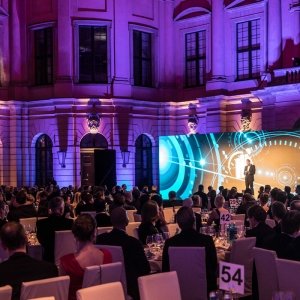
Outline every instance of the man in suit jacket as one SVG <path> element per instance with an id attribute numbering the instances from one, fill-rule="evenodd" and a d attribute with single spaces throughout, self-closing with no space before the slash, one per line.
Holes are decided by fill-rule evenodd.
<path id="1" fill-rule="evenodd" d="M 111 213 L 111 221 L 113 225 L 113 229 L 111 232 L 98 235 L 96 241 L 97 244 L 119 246 L 121 246 L 123 251 L 125 268 L 126 274 L 127 286 L 128 294 L 134 298 L 134 300 L 139 299 L 138 285 L 137 280 L 138 277 L 149 274 L 150 272 L 150 267 L 146 257 L 144 251 L 143 247 L 140 241 L 135 238 L 128 235 L 125 230 L 128 224 L 128 220 L 125 208 L 118 207 L 113 209 Z"/>
<path id="2" fill-rule="evenodd" d="M 207 286 L 208 292 L 217 289 L 217 260 L 216 249 L 213 240 L 211 236 L 201 234 L 195 231 L 195 217 L 192 208 L 186 207 L 181 207 L 177 213 L 177 222 L 181 230 L 179 234 L 165 241 L 163 252 L 162 270 L 166 272 L 170 270 L 169 262 L 169 258 L 168 251 L 169 247 L 205 247 L 206 263 Z"/>
<path id="3" fill-rule="evenodd" d="M 48 218 L 44 219 L 38 220 L 36 224 L 37 232 L 37 237 L 39 242 L 43 247 L 44 252 L 43 253 L 43 259 L 50 262 L 54 262 L 54 253 L 55 235 L 55 231 L 70 230 L 72 229 L 73 221 L 72 219 L 68 219 L 63 217 L 64 209 L 64 202 L 63 198 L 59 197 L 55 197 L 50 200 L 49 204 L 50 214 Z"/>
<path id="4" fill-rule="evenodd" d="M 250 188 L 252 192 L 252 194 L 254 194 L 254 190 L 253 186 L 254 180 L 254 175 L 256 171 L 255 166 L 256 165 L 251 164 L 250 159 L 247 159 L 246 161 L 246 165 L 244 169 L 245 181 L 245 185 L 246 189 Z"/>
<path id="5" fill-rule="evenodd" d="M 13 289 L 12 300 L 19 300 L 22 281 L 24 282 L 54 277 L 58 276 L 58 271 L 55 265 L 47 262 L 37 260 L 32 258 L 26 254 L 26 246 L 27 240 L 23 226 L 21 224 L 13 222 L 9 222 L 2 227 L 0 234 L 0 238 L 4 249 L 8 250 L 9 254 L 9 259 L 0 264 L 0 286 L 11 285 Z"/>
<path id="6" fill-rule="evenodd" d="M 249 208 L 247 212 L 247 216 L 248 216 L 251 229 L 247 230 L 246 233 L 246 237 L 256 237 L 256 247 L 263 248 L 265 244 L 266 240 L 274 236 L 275 234 L 274 230 L 269 226 L 265 223 L 266 217 L 267 217 L 267 213 L 265 211 L 261 206 L 257 205 L 254 205 Z"/>

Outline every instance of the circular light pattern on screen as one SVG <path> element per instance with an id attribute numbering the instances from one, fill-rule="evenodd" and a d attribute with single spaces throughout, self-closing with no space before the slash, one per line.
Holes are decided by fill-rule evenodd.
<path id="1" fill-rule="evenodd" d="M 283 186 L 292 186 L 297 179 L 294 169 L 289 166 L 282 166 L 276 173 L 276 179 L 279 184 Z"/>

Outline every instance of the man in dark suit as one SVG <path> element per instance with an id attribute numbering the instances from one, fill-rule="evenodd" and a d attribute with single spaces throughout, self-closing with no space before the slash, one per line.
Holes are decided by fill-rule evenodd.
<path id="1" fill-rule="evenodd" d="M 55 197 L 50 200 L 49 205 L 50 213 L 49 217 L 45 219 L 38 220 L 36 224 L 37 232 L 37 236 L 38 240 L 43 247 L 44 252 L 43 253 L 43 259 L 50 262 L 54 262 L 54 253 L 55 235 L 55 231 L 70 230 L 72 229 L 73 221 L 72 219 L 68 219 L 63 217 L 64 209 L 64 202 L 63 198 L 59 197 Z"/>
<path id="2" fill-rule="evenodd" d="M 216 249 L 213 240 L 211 236 L 201 234 L 195 231 L 195 217 L 192 208 L 186 207 L 181 207 L 177 213 L 177 222 L 181 230 L 179 234 L 165 241 L 163 252 L 162 270 L 166 272 L 170 270 L 169 262 L 169 258 L 168 251 L 169 247 L 189 247 L 205 247 L 206 263 L 207 285 L 208 292 L 217 289 L 217 260 Z"/>
<path id="3" fill-rule="evenodd" d="M 12 300 L 19 300 L 22 281 L 24 282 L 54 277 L 58 276 L 58 271 L 55 265 L 47 262 L 37 260 L 32 258 L 26 254 L 26 248 L 27 240 L 23 226 L 21 224 L 13 222 L 9 222 L 2 227 L 0 234 L 0 238 L 4 249 L 8 250 L 9 254 L 9 259 L 0 264 L 0 286 L 11 285 L 13 289 Z"/>
<path id="4" fill-rule="evenodd" d="M 106 245 L 121 246 L 123 251 L 125 268 L 126 274 L 127 286 L 128 294 L 134 298 L 135 300 L 140 298 L 139 297 L 137 278 L 141 276 L 146 275 L 150 273 L 150 267 L 146 257 L 144 251 L 143 247 L 140 241 L 135 238 L 128 235 L 125 230 L 128 224 L 128 220 L 125 208 L 119 207 L 113 209 L 111 213 L 111 221 L 113 226 L 113 230 L 111 232 L 102 234 L 97 236 L 96 243 L 99 244 Z"/>
<path id="5" fill-rule="evenodd" d="M 264 248 L 265 243 L 266 239 L 267 239 L 274 236 L 275 234 L 274 230 L 269 226 L 265 223 L 266 217 L 267 219 L 267 214 L 263 208 L 261 206 L 257 205 L 253 205 L 248 209 L 247 214 L 249 221 L 251 229 L 247 230 L 246 233 L 246 237 L 256 237 L 256 247 L 263 248 Z"/>
<path id="6" fill-rule="evenodd" d="M 251 164 L 250 158 L 246 160 L 246 165 L 244 169 L 245 181 L 245 185 L 246 189 L 250 188 L 252 192 L 252 196 L 254 194 L 254 190 L 253 185 L 254 181 L 254 177 L 256 170 L 255 165 Z"/>

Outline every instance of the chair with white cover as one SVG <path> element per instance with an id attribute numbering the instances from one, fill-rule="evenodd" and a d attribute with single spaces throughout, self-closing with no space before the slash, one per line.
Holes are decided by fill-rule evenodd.
<path id="1" fill-rule="evenodd" d="M 245 214 L 232 214 L 231 217 L 232 222 L 233 221 L 237 220 L 241 220 L 244 221 L 245 219 Z"/>
<path id="2" fill-rule="evenodd" d="M 274 219 L 267 219 L 266 218 L 265 223 L 272 228 L 274 228 L 276 225 L 276 223 Z"/>
<path id="3" fill-rule="evenodd" d="M 124 265 L 124 258 L 123 251 L 121 246 L 100 245 L 99 245 L 95 245 L 97 248 L 102 249 L 109 251 L 112 257 L 112 262 L 121 262 L 122 264 L 121 281 L 123 285 L 123 288 L 126 296 L 127 293 L 127 286 L 126 273 Z"/>
<path id="4" fill-rule="evenodd" d="M 57 300 L 64 300 L 68 299 L 69 286 L 70 282 L 70 276 L 60 276 L 58 277 L 50 278 L 22 283 L 20 300 L 27 300 L 31 298 L 44 297 L 49 297 L 53 296 Z"/>
<path id="5" fill-rule="evenodd" d="M 134 218 L 134 214 L 136 214 L 137 210 L 126 210 L 127 215 L 129 222 L 135 222 Z"/>
<path id="6" fill-rule="evenodd" d="M 64 230 L 62 231 L 55 231 L 55 244 L 54 251 L 55 263 L 58 267 L 60 264 L 60 258 L 65 255 L 71 253 L 75 253 L 76 251 L 76 242 L 73 234 L 71 230 Z"/>
<path id="7" fill-rule="evenodd" d="M 76 299 L 79 300 L 100 300 L 98 299 L 105 300 L 125 300 L 124 293 L 121 282 L 114 282 L 112 283 L 103 284 L 86 288 L 78 290 L 76 293 Z"/>
<path id="8" fill-rule="evenodd" d="M 97 227 L 97 235 L 109 232 L 114 228 L 112 226 L 108 226 L 106 227 Z"/>
<path id="9" fill-rule="evenodd" d="M 11 300 L 12 292 L 12 287 L 8 285 L 4 285 L 6 286 L 0 287 L 0 299 L 3 300 Z"/>
<path id="10" fill-rule="evenodd" d="M 129 223 L 126 227 L 126 233 L 131 236 L 136 237 L 135 234 L 134 229 L 140 227 L 138 226 L 142 223 L 140 222 L 133 222 Z"/>
<path id="11" fill-rule="evenodd" d="M 295 295 L 295 299 L 298 300 L 300 299 L 300 286 L 299 282 L 300 274 L 300 263 L 299 261 L 295 261 L 282 259 L 276 259 L 277 277 L 278 275 L 279 290 L 282 291 L 289 291 L 294 293 Z"/>
<path id="12" fill-rule="evenodd" d="M 104 265 L 90 266 L 85 268 L 84 273 L 83 279 L 82 288 L 84 288 L 101 284 L 120 281 L 122 280 L 122 272 L 123 266 L 121 262 L 113 262 L 115 263 L 103 264 Z"/>
<path id="13" fill-rule="evenodd" d="M 207 300 L 207 287 L 206 270 L 205 251 L 205 247 L 170 247 L 168 251 L 169 251 L 169 257 L 170 271 L 176 271 L 178 278 L 180 287 L 181 295 L 182 300 Z"/>
<path id="14" fill-rule="evenodd" d="M 172 300 L 182 300 L 181 296 L 177 273 L 174 271 L 171 272 L 161 273 L 138 277 L 138 281 L 140 296 L 140 300 L 163 300 L 167 299 Z"/>
<path id="15" fill-rule="evenodd" d="M 233 241 L 232 245 L 232 249 L 230 255 L 230 263 L 238 264 L 240 265 L 244 265 L 245 275 L 245 295 L 248 296 L 252 294 L 252 275 L 254 256 L 253 249 L 255 245 L 256 241 L 256 237 L 250 237 L 246 238 L 241 238 Z"/>
<path id="16" fill-rule="evenodd" d="M 277 257 L 276 252 L 269 250 L 254 247 L 253 250 L 255 264 L 257 276 L 259 295 L 259 299 L 264 299 L 268 300 L 272 299 L 272 293 L 278 290 L 279 288 L 277 275 L 276 264 L 276 259 Z"/>

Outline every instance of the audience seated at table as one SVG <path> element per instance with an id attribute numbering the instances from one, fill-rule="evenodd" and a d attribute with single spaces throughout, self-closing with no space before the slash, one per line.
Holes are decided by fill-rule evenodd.
<path id="1" fill-rule="evenodd" d="M 215 207 L 217 207 L 213 209 L 210 214 L 207 222 L 207 226 L 211 226 L 213 223 L 214 221 L 216 231 L 219 231 L 220 223 L 220 215 L 223 214 L 229 214 L 229 212 L 228 210 L 224 208 L 225 200 L 223 196 L 222 195 L 218 195 L 215 199 Z"/>
<path id="2" fill-rule="evenodd" d="M 133 237 L 128 235 L 125 231 L 129 221 L 125 209 L 121 207 L 114 209 L 111 213 L 111 221 L 113 225 L 113 230 L 110 232 L 101 234 L 97 236 L 96 243 L 102 245 L 106 245 L 121 246 L 123 251 L 128 293 L 135 300 L 139 299 L 138 285 L 137 280 L 138 277 L 149 274 L 150 272 L 150 267 L 146 257 L 144 251 L 143 247 L 140 241 Z"/>
<path id="3" fill-rule="evenodd" d="M 10 221 L 14 221 L 18 222 L 20 218 L 26 218 L 35 217 L 37 216 L 37 212 L 32 202 L 28 200 L 27 194 L 25 190 L 20 190 L 17 194 L 15 199 L 13 199 L 9 209 L 9 214 L 8 212 L 7 219 Z"/>
<path id="4" fill-rule="evenodd" d="M 278 234 L 281 233 L 281 222 L 287 211 L 285 206 L 282 202 L 276 201 L 274 201 L 271 207 L 273 218 L 276 222 L 276 226 L 272 229 Z"/>
<path id="5" fill-rule="evenodd" d="M 9 254 L 9 258 L 0 264 L 0 286 L 11 285 L 13 289 L 12 300 L 20 300 L 20 291 L 22 282 L 30 281 L 58 276 L 58 271 L 55 265 L 51 263 L 37 260 L 27 255 L 26 250 L 27 238 L 23 227 L 21 224 L 13 222 L 9 222 L 1 228 L 0 237 L 3 248 L 8 250 Z"/>
<path id="6" fill-rule="evenodd" d="M 165 273 L 170 270 L 169 261 L 169 257 L 168 253 L 169 247 L 205 247 L 206 263 L 207 285 L 208 291 L 215 290 L 217 286 L 217 260 L 216 249 L 212 237 L 208 235 L 206 235 L 196 232 L 195 227 L 195 217 L 192 208 L 186 207 L 181 207 L 177 213 L 177 222 L 181 230 L 181 232 L 173 237 L 166 240 L 163 251 L 163 256 L 162 269 Z"/>
<path id="7" fill-rule="evenodd" d="M 64 202 L 63 198 L 59 197 L 55 197 L 50 200 L 49 204 L 49 208 L 50 214 L 48 218 L 38 220 L 36 223 L 37 234 L 37 238 L 39 242 L 43 248 L 43 259 L 50 262 L 54 262 L 54 251 L 55 235 L 55 231 L 68 230 L 72 230 L 73 220 L 63 217 L 64 209 Z"/>
<path id="8" fill-rule="evenodd" d="M 146 240 L 147 236 L 160 233 L 164 233 L 163 232 L 160 226 L 160 221 L 157 225 L 157 221 L 159 221 L 159 210 L 158 206 L 155 201 L 150 200 L 143 205 L 141 215 L 142 220 L 140 225 L 138 229 L 138 233 L 140 241 L 145 245 L 146 245 Z"/>
<path id="9" fill-rule="evenodd" d="M 281 222 L 281 226 L 282 232 L 266 240 L 265 247 L 271 250 L 276 251 L 278 258 L 289 259 L 294 255 L 290 253 L 290 248 L 296 237 L 298 237 L 300 228 L 300 211 L 290 211 L 286 213 Z"/>
<path id="10" fill-rule="evenodd" d="M 99 265 L 112 262 L 112 258 L 110 253 L 106 250 L 101 250 L 95 247 L 93 243 L 96 235 L 96 223 L 92 216 L 88 214 L 80 214 L 75 221 L 72 228 L 72 232 L 76 241 L 77 249 L 77 253 L 71 253 L 61 257 L 60 262 L 61 274 L 70 276 L 69 300 L 76 300 L 76 291 L 82 287 L 83 276 L 84 274 L 84 269 L 89 266 Z"/>
<path id="11" fill-rule="evenodd" d="M 245 193 L 242 198 L 242 201 L 238 208 L 237 207 L 236 214 L 245 214 L 246 216 L 247 212 L 248 208 L 249 208 L 257 203 L 253 196 L 249 193 Z"/>
<path id="12" fill-rule="evenodd" d="M 246 237 L 256 237 L 256 247 L 263 248 L 265 243 L 265 240 L 269 237 L 274 235 L 274 231 L 273 230 L 270 226 L 265 223 L 266 217 L 267 219 L 267 214 L 263 208 L 261 206 L 257 205 L 253 205 L 248 209 L 247 214 L 249 221 L 250 225 L 250 229 L 246 231 Z"/>

